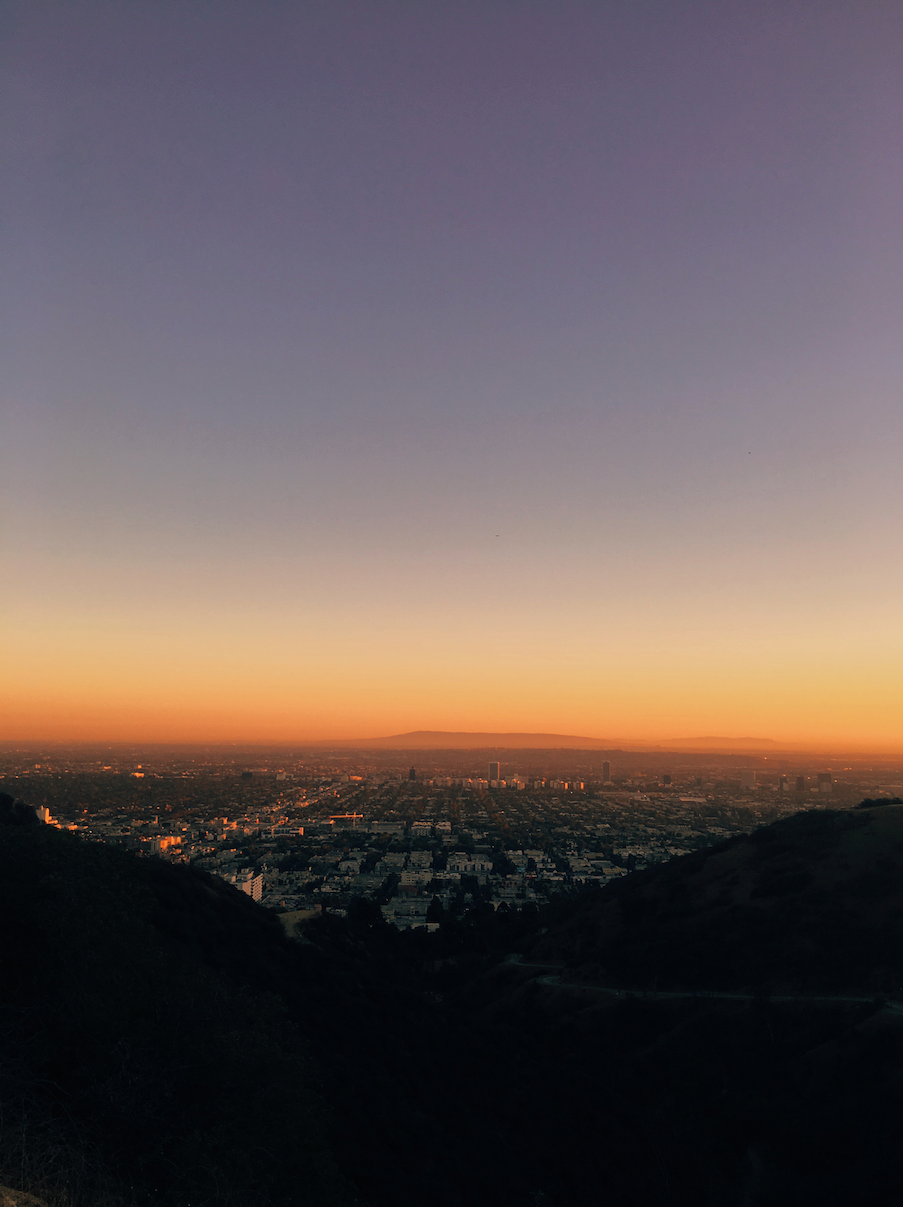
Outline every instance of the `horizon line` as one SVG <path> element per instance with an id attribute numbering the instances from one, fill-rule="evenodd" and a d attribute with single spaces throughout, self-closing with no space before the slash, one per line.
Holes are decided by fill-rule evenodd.
<path id="1" fill-rule="evenodd" d="M 773 753 L 828 752 L 903 756 L 903 745 L 871 744 L 840 739 L 776 739 L 768 737 L 713 735 L 660 738 L 598 738 L 587 735 L 526 731 L 438 730 L 420 729 L 387 735 L 347 738 L 334 737 L 236 738 L 215 737 L 179 738 L 54 738 L 35 736 L 0 739 L 0 749 L 34 744 L 49 747 L 72 747 L 103 746 L 114 748 L 129 746 L 152 747 L 245 747 L 263 749 L 298 747 L 362 749 L 377 746 L 387 749 L 411 749 L 403 743 L 405 739 L 418 739 L 417 746 L 430 750 L 504 748 L 504 743 L 494 739 L 521 739 L 514 748 L 631 751 L 654 753 L 761 753 L 764 748 Z M 427 744 L 433 739 L 459 739 L 453 745 Z M 466 745 L 460 739 L 485 739 Z M 550 739 L 567 742 L 563 748 Z M 533 745 L 523 739 L 537 739 Z"/>

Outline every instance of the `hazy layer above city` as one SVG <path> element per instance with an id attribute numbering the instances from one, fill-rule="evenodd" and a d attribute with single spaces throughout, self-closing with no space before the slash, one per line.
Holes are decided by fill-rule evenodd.
<path id="1" fill-rule="evenodd" d="M 802 748 L 768 738 L 743 736 L 731 737 L 713 735 L 650 741 L 623 739 L 619 740 L 562 734 L 518 733 L 485 733 L 420 730 L 407 733 L 367 739 L 340 739 L 332 742 L 308 743 L 311 747 L 356 749 L 414 750 L 426 750 L 438 752 L 454 750 L 532 750 L 549 751 L 572 750 L 682 751 L 740 753 L 752 751 L 789 754 L 796 750 L 830 750 L 836 754 L 843 753 L 844 747 L 836 743 L 828 745 L 815 744 Z M 886 753 L 903 753 L 902 745 L 872 749 L 870 753 L 882 750 Z"/>
<path id="2" fill-rule="evenodd" d="M 750 747 L 682 749 L 659 746 L 579 746 L 579 738 L 542 746 L 532 742 L 470 745 L 429 743 L 429 733 L 414 733 L 359 746 L 344 742 L 275 744 L 241 743 L 169 744 L 137 743 L 0 743 L 0 775 L 63 774 L 101 770 L 129 773 L 141 768 L 150 775 L 211 773 L 233 775 L 246 771 L 271 774 L 295 772 L 309 776 L 348 773 L 367 775 L 407 774 L 413 761 L 418 775 L 485 775 L 488 761 L 499 762 L 505 774 L 591 772 L 591 779 L 599 774 L 608 762 L 619 779 L 672 772 L 675 777 L 697 775 L 702 767 L 710 777 L 725 778 L 730 770 L 745 767 L 762 777 L 819 770 L 853 773 L 856 787 L 864 790 L 873 782 L 870 776 L 903 770 L 903 753 L 783 749 L 776 744 L 765 750 Z"/>

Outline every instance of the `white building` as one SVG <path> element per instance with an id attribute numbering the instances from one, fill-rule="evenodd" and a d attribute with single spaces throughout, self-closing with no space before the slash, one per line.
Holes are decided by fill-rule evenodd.
<path id="1" fill-rule="evenodd" d="M 249 870 L 240 873 L 227 875 L 225 879 L 234 884 L 242 891 L 248 895 L 255 901 L 260 901 L 263 891 L 264 876 Z"/>

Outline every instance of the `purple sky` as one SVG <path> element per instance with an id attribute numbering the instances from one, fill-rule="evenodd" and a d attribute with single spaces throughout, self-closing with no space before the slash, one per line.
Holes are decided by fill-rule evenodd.
<path id="1" fill-rule="evenodd" d="M 266 627 L 297 654 L 312 633 L 340 659 L 344 638 L 323 621 L 338 608 L 363 660 L 371 647 L 402 666 L 411 632 L 442 639 L 434 674 L 484 642 L 499 648 L 499 673 L 513 675 L 533 656 L 574 668 L 585 655 L 593 674 L 653 657 L 756 663 L 749 627 L 790 640 L 814 619 L 822 640 L 811 658 L 859 657 L 850 632 L 872 632 L 884 668 L 903 670 L 898 624 L 901 579 L 903 6 L 898 3 L 678 3 L 80 3 L 8 3 L 3 10 L 2 471 L 7 553 L 17 590 L 11 618 L 43 616 L 18 647 L 26 669 L 64 624 L 76 624 L 65 640 L 104 653 L 103 625 L 134 634 L 163 625 L 176 652 L 212 618 L 237 645 Z M 720 635 L 718 649 L 668 627 L 675 614 Z M 586 681 L 580 690 L 587 727 L 610 724 Z M 460 707 L 459 728 L 511 724 Z M 430 725 L 439 715 L 411 704 L 410 721 Z M 538 709 L 535 727 L 552 728 L 556 716 Z M 583 716 L 562 702 L 561 726 Z"/>

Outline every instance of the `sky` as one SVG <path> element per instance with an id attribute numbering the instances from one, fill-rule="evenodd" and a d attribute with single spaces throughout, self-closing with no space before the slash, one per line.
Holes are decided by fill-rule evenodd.
<path id="1" fill-rule="evenodd" d="M 317 2 L 8 0 L 0 9 L 2 249 L 0 280 L 1 736 L 18 740 L 314 740 L 430 729 L 561 732 L 618 740 L 721 735 L 892 749 L 903 747 L 903 5 L 881 0 L 722 0 Z"/>

